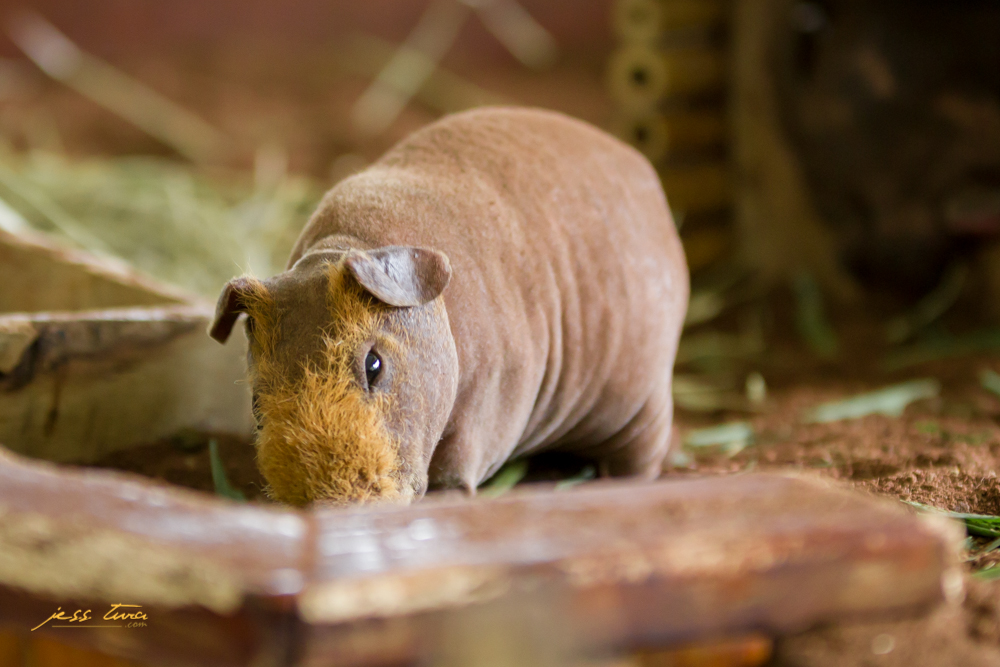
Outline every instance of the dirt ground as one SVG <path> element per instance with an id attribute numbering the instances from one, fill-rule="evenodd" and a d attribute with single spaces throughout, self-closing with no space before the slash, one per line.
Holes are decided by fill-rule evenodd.
<path id="1" fill-rule="evenodd" d="M 941 396 L 912 403 L 900 418 L 874 415 L 855 420 L 816 424 L 803 423 L 800 418 L 810 407 L 881 387 L 903 378 L 874 377 L 867 381 L 850 378 L 803 380 L 801 384 L 772 389 L 762 414 L 733 416 L 749 421 L 755 433 L 754 443 L 732 455 L 710 449 L 689 453 L 690 460 L 668 470 L 667 475 L 731 474 L 756 470 L 805 470 L 852 483 L 863 489 L 956 512 L 1000 515 L 1000 423 L 1000 399 L 979 386 L 978 373 L 982 368 L 1000 369 L 1000 358 L 984 356 L 927 364 L 906 374 L 907 378 L 937 378 L 942 383 Z M 705 424 L 706 418 L 679 411 L 677 418 L 680 434 Z"/>
<path id="2" fill-rule="evenodd" d="M 980 385 L 980 374 L 985 370 L 1000 371 L 1000 352 L 959 355 L 887 370 L 896 350 L 881 342 L 879 321 L 842 318 L 837 320 L 841 348 L 837 358 L 824 362 L 807 352 L 785 322 L 776 326 L 782 330 L 769 337 L 765 350 L 754 361 L 742 361 L 741 369 L 761 372 L 767 383 L 767 398 L 751 412 L 698 413 L 677 409 L 675 421 L 681 439 L 693 429 L 739 420 L 747 422 L 753 429 L 753 442 L 736 453 L 727 453 L 720 448 L 687 448 L 665 468 L 666 476 L 735 474 L 757 470 L 803 470 L 841 480 L 871 492 L 961 513 L 1000 515 L 1000 397 Z M 912 402 L 899 417 L 872 415 L 857 419 L 822 423 L 806 423 L 805 414 L 816 406 L 904 382 L 930 378 L 940 383 L 939 396 Z M 991 552 L 970 559 L 970 569 L 979 570 L 1000 561 L 1000 555 Z M 973 555 L 990 540 L 975 538 L 971 543 Z"/>

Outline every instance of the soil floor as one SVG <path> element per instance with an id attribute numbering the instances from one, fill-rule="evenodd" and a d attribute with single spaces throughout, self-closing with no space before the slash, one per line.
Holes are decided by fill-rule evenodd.
<path id="1" fill-rule="evenodd" d="M 1000 398 L 981 387 L 978 378 L 982 369 L 1000 370 L 999 358 L 985 356 L 929 363 L 896 377 L 850 378 L 828 378 L 770 389 L 766 404 L 759 414 L 729 416 L 752 425 L 754 441 L 736 453 L 727 453 L 721 448 L 688 449 L 665 470 L 666 476 L 734 474 L 763 470 L 805 471 L 847 482 L 865 490 L 960 513 L 1000 515 Z M 827 423 L 805 423 L 804 414 L 818 405 L 875 390 L 902 380 L 934 378 L 942 383 L 939 397 L 913 402 L 899 418 L 880 415 Z M 719 422 L 719 418 L 678 412 L 676 421 L 681 438 L 690 430 Z M 1000 552 L 978 555 L 969 565 L 978 570 L 1000 561 Z"/>

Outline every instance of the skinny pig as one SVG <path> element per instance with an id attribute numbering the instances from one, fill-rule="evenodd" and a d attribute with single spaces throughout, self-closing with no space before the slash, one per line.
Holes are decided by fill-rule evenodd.
<path id="1" fill-rule="evenodd" d="M 298 239 L 285 272 L 262 282 L 248 277 L 233 279 L 222 291 L 210 335 L 224 343 L 241 312 L 247 314 L 250 371 L 258 428 L 257 461 L 273 498 L 294 505 L 416 499 L 430 486 L 474 489 L 512 458 L 547 450 L 569 451 L 596 461 L 603 475 L 656 476 L 669 446 L 672 418 L 671 374 L 689 291 L 684 254 L 655 170 L 637 151 L 589 125 L 554 112 L 495 107 L 453 115 L 415 132 L 367 169 L 338 183 L 325 197 Z"/>

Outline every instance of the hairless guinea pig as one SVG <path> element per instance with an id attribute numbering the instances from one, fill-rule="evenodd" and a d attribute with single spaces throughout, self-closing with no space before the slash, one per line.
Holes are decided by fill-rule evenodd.
<path id="1" fill-rule="evenodd" d="M 262 282 L 248 277 L 233 279 L 222 292 L 210 334 L 224 343 L 240 313 L 246 313 L 259 465 L 273 499 L 302 506 L 313 501 L 351 502 L 418 499 L 430 485 L 474 489 L 509 459 L 544 450 L 570 451 L 596 461 L 602 474 L 656 476 L 669 446 L 672 418 L 672 369 L 689 292 L 685 258 L 657 174 L 637 151 L 589 125 L 554 112 L 497 107 L 455 114 L 414 133 L 367 169 L 339 183 L 326 196 L 298 239 L 285 272 Z"/>

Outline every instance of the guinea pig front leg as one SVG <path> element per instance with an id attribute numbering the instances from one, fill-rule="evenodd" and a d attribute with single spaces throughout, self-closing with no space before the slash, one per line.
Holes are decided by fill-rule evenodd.
<path id="1" fill-rule="evenodd" d="M 428 471 L 429 487 L 438 489 L 459 488 L 464 490 L 471 496 L 475 496 L 477 488 L 481 480 L 483 464 L 482 438 L 476 429 L 457 426 L 446 431 L 433 453 Z"/>

